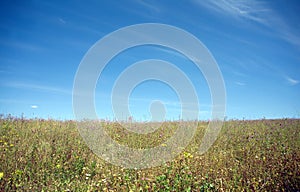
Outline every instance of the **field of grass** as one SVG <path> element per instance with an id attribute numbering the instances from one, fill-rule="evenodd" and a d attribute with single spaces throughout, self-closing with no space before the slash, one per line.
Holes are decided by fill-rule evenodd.
<path id="1" fill-rule="evenodd" d="M 33 119 L 28 120 L 3 116 L 0 120 L 0 191 L 300 191 L 300 119 L 294 119 L 241 121 L 226 121 L 217 140 L 207 153 L 200 155 L 196 153 L 208 122 L 199 122 L 196 136 L 184 152 L 175 159 L 159 167 L 140 170 L 126 169 L 109 164 L 97 157 L 88 147 L 80 136 L 74 121 L 63 121 Z M 116 123 L 106 123 L 105 128 L 114 139 L 125 145 L 138 148 L 145 146 L 151 147 L 159 145 L 173 133 L 177 122 L 163 124 L 166 129 L 161 128 L 151 134 L 141 136 L 126 132 Z"/>

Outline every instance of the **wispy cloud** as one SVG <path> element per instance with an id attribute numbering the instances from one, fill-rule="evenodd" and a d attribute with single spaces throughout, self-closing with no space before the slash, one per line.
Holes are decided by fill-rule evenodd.
<path id="1" fill-rule="evenodd" d="M 294 79 L 290 77 L 286 76 L 285 78 L 290 85 L 295 85 L 299 84 L 299 80 Z"/>
<path id="2" fill-rule="evenodd" d="M 149 3 L 152 1 L 148 2 L 147 2 L 143 0 L 137 0 L 136 2 L 141 5 L 147 8 L 148 9 L 152 10 L 156 12 L 160 12 L 160 8 L 159 7 L 154 5 L 155 4 Z"/>
<path id="3" fill-rule="evenodd" d="M 66 24 L 66 21 L 64 19 L 60 18 L 58 18 L 58 19 L 61 24 Z"/>
<path id="4" fill-rule="evenodd" d="M 10 71 L 0 69 L 0 73 L 4 74 L 8 74 L 9 72 Z"/>
<path id="5" fill-rule="evenodd" d="M 37 52 L 43 50 L 44 48 L 35 44 L 27 42 L 16 41 L 12 41 L 4 40 L 5 41 L 1 41 L 0 44 L 4 45 L 5 46 L 14 48 L 20 50 L 24 50 L 33 52 Z"/>
<path id="6" fill-rule="evenodd" d="M 267 27 L 276 32 L 270 35 L 277 35 L 282 39 L 288 42 L 297 46 L 300 46 L 300 37 L 292 29 L 287 23 L 284 18 L 274 11 L 268 3 L 260 1 L 254 0 L 209 0 L 205 1 L 199 0 L 194 0 L 197 4 L 208 9 L 216 13 L 233 17 L 240 20 L 249 20 L 255 23 L 261 24 Z"/>
<path id="7" fill-rule="evenodd" d="M 246 84 L 242 82 L 237 81 L 234 83 L 240 86 L 245 86 Z"/>
<path id="8" fill-rule="evenodd" d="M 189 56 L 189 57 L 177 51 L 173 50 L 169 48 L 159 47 L 160 46 L 155 46 L 155 48 L 156 50 L 164 52 L 170 55 L 173 55 L 179 58 L 181 58 L 185 60 L 191 60 L 193 62 L 201 62 L 201 60 L 195 57 L 193 57 Z"/>
<path id="9" fill-rule="evenodd" d="M 29 101 L 20 100 L 14 99 L 10 99 L 0 98 L 0 103 L 4 103 L 8 104 L 6 103 L 13 104 L 25 104 L 29 102 Z"/>
<path id="10" fill-rule="evenodd" d="M 155 49 L 159 51 L 165 52 L 165 53 L 179 57 L 185 59 L 189 59 L 187 57 L 180 53 L 174 50 L 167 48 L 155 46 Z"/>
<path id="11" fill-rule="evenodd" d="M 279 18 L 278 17 L 276 26 L 274 25 L 278 31 L 280 35 L 281 38 L 294 45 L 299 46 L 300 46 L 300 38 L 299 34 L 295 34 L 295 32 L 291 29 L 292 28 L 285 23 L 283 19 Z"/>
<path id="12" fill-rule="evenodd" d="M 250 20 L 264 24 L 268 23 L 267 22 L 261 15 L 269 12 L 270 10 L 267 8 L 265 6 L 262 2 L 255 1 L 235 0 L 218 0 L 220 1 L 214 0 L 209 0 L 205 1 L 197 0 L 196 2 L 201 5 L 204 6 L 209 9 L 223 14 L 227 14 L 237 18 L 241 18 Z"/>
<path id="13" fill-rule="evenodd" d="M 131 14 L 136 15 L 142 18 L 145 18 L 153 20 L 159 19 L 160 17 L 161 12 L 163 12 L 162 8 L 161 8 L 157 2 L 151 1 L 148 2 L 140 0 L 134 0 L 136 1 L 132 1 L 132 4 L 128 6 L 123 6 L 123 4 L 117 3 L 117 1 L 116 0 L 115 6 L 121 10 L 126 12 L 131 15 Z M 137 7 L 136 5 L 141 5 Z"/>
<path id="14" fill-rule="evenodd" d="M 61 88 L 48 86 L 35 84 L 31 84 L 15 82 L 11 82 L 13 83 L 8 83 L 3 86 L 5 86 L 13 88 L 22 89 L 30 89 L 42 91 L 57 93 L 64 94 L 71 94 L 71 92 L 72 91 Z"/>

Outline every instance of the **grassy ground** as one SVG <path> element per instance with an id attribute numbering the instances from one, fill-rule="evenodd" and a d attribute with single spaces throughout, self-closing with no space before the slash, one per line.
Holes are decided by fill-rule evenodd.
<path id="1" fill-rule="evenodd" d="M 86 145 L 80 136 L 76 127 L 76 123 L 71 121 L 63 122 L 51 120 L 24 120 L 8 117 L 0 119 L 0 191 L 300 191 L 300 120 L 292 119 L 245 121 L 227 121 L 224 125 L 218 139 L 210 150 L 202 156 L 195 153 L 198 147 L 206 127 L 207 122 L 200 122 L 196 136 L 186 150 L 175 159 L 159 167 L 141 170 L 125 169 L 107 163 L 96 156 Z M 164 127 L 169 129 L 160 129 L 153 133 L 146 136 L 141 136 L 133 134 L 129 134 L 115 123 L 109 123 L 105 128 L 114 139 L 129 146 L 138 148 L 144 145 L 151 147 L 160 144 L 173 133 L 177 123 L 165 123 Z"/>

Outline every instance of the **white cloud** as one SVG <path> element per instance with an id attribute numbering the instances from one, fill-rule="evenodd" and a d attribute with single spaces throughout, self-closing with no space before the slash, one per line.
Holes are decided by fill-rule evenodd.
<path id="1" fill-rule="evenodd" d="M 39 107 L 36 105 L 31 105 L 32 110 L 33 109 L 37 109 Z"/>
<path id="2" fill-rule="evenodd" d="M 295 79 L 288 77 L 286 77 L 286 79 L 290 85 L 295 85 L 299 83 L 299 81 Z"/>

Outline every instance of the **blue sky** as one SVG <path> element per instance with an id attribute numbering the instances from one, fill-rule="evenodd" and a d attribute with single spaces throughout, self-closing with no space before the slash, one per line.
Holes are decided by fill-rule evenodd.
<path id="1" fill-rule="evenodd" d="M 226 114 L 228 118 L 240 119 L 300 117 L 300 2 L 279 0 L 273 1 L 225 1 L 205 1 L 199 0 L 177 1 L 170 0 L 160 1 L 137 1 L 133 0 L 111 1 L 14 1 L 4 0 L 0 2 L 0 94 L 0 113 L 19 116 L 23 113 L 27 117 L 33 117 L 65 119 L 73 119 L 72 102 L 72 91 L 74 78 L 78 67 L 85 54 L 93 44 L 106 35 L 120 28 L 135 24 L 146 23 L 161 23 L 175 26 L 184 29 L 198 38 L 210 51 L 216 60 L 223 75 L 226 88 L 227 99 Z M 200 119 L 210 119 L 211 103 L 209 90 L 205 79 L 192 63 L 181 55 L 171 50 L 153 46 L 142 46 L 125 51 L 112 60 L 101 75 L 96 88 L 96 101 L 97 112 L 100 118 L 112 119 L 113 115 L 110 104 L 110 96 L 113 84 L 121 72 L 132 63 L 145 59 L 162 59 L 173 63 L 188 75 L 194 84 L 198 94 L 200 107 Z M 179 115 L 178 98 L 173 90 L 166 85 L 155 81 L 145 82 L 134 89 L 129 100 L 133 116 L 137 119 L 142 120 L 149 118 L 148 108 L 150 100 L 159 100 L 164 101 L 168 119 L 176 119 Z"/>

